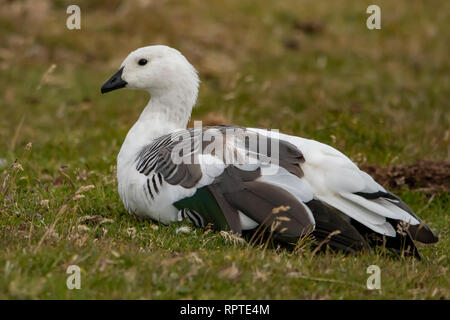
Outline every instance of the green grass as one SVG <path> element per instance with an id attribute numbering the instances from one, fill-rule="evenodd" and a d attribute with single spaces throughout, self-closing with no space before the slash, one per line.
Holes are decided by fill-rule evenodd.
<path id="1" fill-rule="evenodd" d="M 124 4 L 119 1 L 78 1 L 82 12 L 82 30 L 69 32 L 65 27 L 67 1 L 40 2 L 0 1 L 0 89 L 0 160 L 0 298 L 88 298 L 219 299 L 223 298 L 282 299 L 438 299 L 450 297 L 449 268 L 449 195 L 443 192 L 432 196 L 416 190 L 394 190 L 439 234 L 440 242 L 432 246 L 420 246 L 423 261 L 393 257 L 382 250 L 358 255 L 345 255 L 337 253 L 314 254 L 307 244 L 298 251 L 271 250 L 234 242 L 219 233 L 207 233 L 197 228 L 186 234 L 175 234 L 179 225 L 164 226 L 136 219 L 126 213 L 117 194 L 115 172 L 116 156 L 127 131 L 137 118 L 148 97 L 142 92 L 121 91 L 101 96 L 99 87 L 118 67 L 129 51 L 141 46 L 160 43 L 173 46 L 183 52 L 199 71 L 202 81 L 198 104 L 191 118 L 207 120 L 216 117 L 241 125 L 269 127 L 327 143 L 341 150 L 358 163 L 403 164 L 422 159 L 450 161 L 450 89 L 448 47 L 450 37 L 448 1 L 378 1 L 382 11 L 382 30 L 370 31 L 365 27 L 366 9 L 370 1 L 250 1 L 155 1 Z M 382 291 L 366 290 L 367 267 L 373 263 L 381 267 Z M 66 268 L 73 263 L 82 269 L 82 290 L 68 290 Z M 321 31 L 309 34 L 295 28 L 297 22 L 318 21 L 323 27 Z M 95 214 L 111 220 L 83 225 L 79 219 Z M 95 187 L 75 195 L 81 187 L 90 185 Z M 43 76 L 53 63 L 57 66 L 51 74 Z"/>

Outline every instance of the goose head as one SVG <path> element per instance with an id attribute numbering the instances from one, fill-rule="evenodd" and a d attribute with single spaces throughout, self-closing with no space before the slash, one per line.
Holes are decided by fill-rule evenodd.
<path id="1" fill-rule="evenodd" d="M 199 82 L 198 76 L 196 70 L 178 50 L 162 45 L 154 45 L 140 48 L 130 53 L 122 63 L 119 69 L 110 79 L 105 82 L 101 88 L 101 92 L 104 93 L 122 88 L 148 91 L 152 96 L 177 95 L 181 97 L 185 97 L 189 96 L 194 99 L 194 104 L 197 95 Z"/>

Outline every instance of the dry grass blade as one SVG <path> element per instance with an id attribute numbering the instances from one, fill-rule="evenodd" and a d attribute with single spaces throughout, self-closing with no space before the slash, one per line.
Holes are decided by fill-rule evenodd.
<path id="1" fill-rule="evenodd" d="M 260 224 L 253 234 L 249 241 L 249 246 L 254 246 L 257 242 L 261 242 L 263 239 L 265 233 L 266 233 L 267 229 L 272 227 L 272 224 L 267 223 L 272 219 L 273 219 L 273 215 L 276 215 L 282 212 L 288 211 L 291 208 L 288 206 L 278 206 L 280 207 L 273 208 L 271 213 L 273 214 L 271 215 L 267 215 L 263 222 Z M 276 217 L 279 218 L 281 217 Z M 269 238 L 270 240 L 270 235 Z"/>
<path id="2" fill-rule="evenodd" d="M 42 244 L 48 236 L 50 234 L 53 232 L 54 232 L 56 224 L 61 217 L 66 211 L 68 207 L 66 206 L 68 205 L 63 205 L 60 209 L 56 215 L 54 220 L 50 227 L 49 227 L 39 241 L 37 245 L 33 250 L 34 254 L 36 254 Z"/>
<path id="3" fill-rule="evenodd" d="M 341 231 L 340 230 L 336 230 L 328 234 L 326 238 L 322 241 L 319 244 L 312 252 L 311 259 L 322 247 L 322 246 L 329 242 L 330 238 L 341 233 Z"/>
<path id="4" fill-rule="evenodd" d="M 24 123 L 25 117 L 25 115 L 23 115 L 15 131 L 10 143 L 10 150 L 13 151 L 14 151 L 17 141 Z"/>
<path id="5" fill-rule="evenodd" d="M 365 286 L 359 283 L 343 281 L 344 280 L 331 279 L 316 277 L 307 276 L 303 275 L 298 272 L 292 272 L 287 274 L 288 277 L 293 278 L 299 278 L 312 281 L 324 282 L 333 283 L 343 284 L 349 286 L 354 286 L 362 288 L 365 288 Z"/>
<path id="6" fill-rule="evenodd" d="M 84 216 L 79 219 L 79 223 L 82 224 L 91 224 L 95 225 L 97 224 L 101 225 L 107 223 L 112 223 L 115 221 L 112 219 L 106 218 L 102 216 L 98 215 L 95 215 L 91 216 Z"/>
<path id="7" fill-rule="evenodd" d="M 47 83 L 50 75 L 53 73 L 56 68 L 56 64 L 52 64 L 43 75 L 39 84 L 37 88 L 37 90 L 41 89 L 41 87 Z"/>
<path id="8" fill-rule="evenodd" d="M 220 233 L 219 233 L 223 239 L 225 239 L 226 242 L 229 243 L 233 244 L 235 246 L 239 245 L 244 244 L 246 243 L 245 239 L 234 233 L 229 231 L 220 231 Z"/>
<path id="9" fill-rule="evenodd" d="M 235 280 L 242 274 L 236 266 L 234 262 L 233 262 L 231 266 L 228 267 L 223 269 L 219 272 L 219 276 L 223 278 L 226 278 L 230 280 Z"/>

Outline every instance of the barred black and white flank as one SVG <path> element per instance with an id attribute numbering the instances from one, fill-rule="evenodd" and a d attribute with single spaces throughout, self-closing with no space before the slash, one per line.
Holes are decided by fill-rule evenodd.
<path id="1" fill-rule="evenodd" d="M 371 246 L 384 237 L 386 246 L 396 251 L 409 248 L 409 253 L 417 255 L 413 240 L 425 243 L 434 243 L 439 239 L 424 222 L 398 197 L 387 191 L 343 154 L 330 146 L 315 141 L 261 129 L 223 126 L 202 128 L 198 131 L 186 127 L 197 98 L 199 82 L 196 70 L 179 51 L 165 46 L 149 46 L 134 51 L 125 59 L 120 68 L 102 87 L 103 93 L 120 88 L 147 90 L 151 98 L 138 120 L 127 134 L 117 159 L 118 188 L 121 199 L 129 212 L 167 224 L 173 221 L 188 220 L 198 227 L 211 226 L 217 230 L 230 230 L 239 234 L 254 231 L 261 225 L 271 231 L 274 239 L 284 243 L 295 243 L 298 238 L 310 233 L 319 241 L 327 239 L 329 246 L 351 252 L 355 252 Z M 210 141 L 196 139 L 197 135 L 213 132 L 217 136 L 222 135 L 221 142 L 225 153 L 237 156 L 251 153 L 256 156 L 254 163 L 228 162 L 222 153 L 211 152 Z M 244 136 L 276 143 L 279 159 L 275 166 L 260 160 L 267 156 L 259 147 L 250 151 Z M 177 148 L 184 151 L 180 153 L 181 162 L 174 161 L 173 156 Z"/>

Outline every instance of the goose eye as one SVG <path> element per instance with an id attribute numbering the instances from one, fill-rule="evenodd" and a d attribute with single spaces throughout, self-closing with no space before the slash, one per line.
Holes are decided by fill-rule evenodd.
<path id="1" fill-rule="evenodd" d="M 142 66 L 146 64 L 147 64 L 148 61 L 145 59 L 140 59 L 138 62 L 138 64 Z"/>

